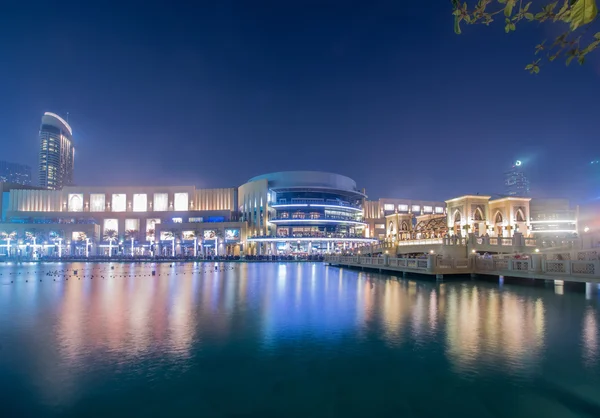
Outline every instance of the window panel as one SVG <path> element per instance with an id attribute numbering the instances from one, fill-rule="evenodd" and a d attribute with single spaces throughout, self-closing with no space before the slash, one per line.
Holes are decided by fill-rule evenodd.
<path id="1" fill-rule="evenodd" d="M 109 230 L 114 230 L 118 235 L 118 220 L 116 219 L 105 219 L 104 222 L 104 233 Z"/>
<path id="2" fill-rule="evenodd" d="M 168 193 L 155 193 L 154 196 L 154 211 L 167 211 L 168 209 Z"/>
<path id="3" fill-rule="evenodd" d="M 115 212 L 122 212 L 126 211 L 126 195 L 124 194 L 113 194 L 112 197 L 112 211 Z"/>
<path id="4" fill-rule="evenodd" d="M 91 194 L 90 197 L 90 211 L 93 212 L 104 212 L 105 210 L 106 205 L 105 200 L 105 195 L 103 194 Z"/>
<path id="5" fill-rule="evenodd" d="M 398 205 L 398 210 L 403 212 L 407 212 L 408 210 L 408 205 L 406 204 L 402 204 Z"/>
<path id="6" fill-rule="evenodd" d="M 125 222 L 125 229 L 126 231 L 129 230 L 139 231 L 139 227 L 140 223 L 139 219 L 126 219 Z"/>
<path id="7" fill-rule="evenodd" d="M 133 197 L 133 211 L 136 212 L 146 212 L 147 210 L 147 194 L 134 194 Z"/>
<path id="8" fill-rule="evenodd" d="M 174 196 L 174 210 L 177 211 L 187 211 L 189 202 L 188 193 L 175 193 Z"/>
<path id="9" fill-rule="evenodd" d="M 444 208 L 442 207 L 435 207 L 435 213 L 439 214 L 443 214 L 444 212 Z"/>
<path id="10" fill-rule="evenodd" d="M 424 206 L 423 209 L 425 213 L 432 213 L 433 211 L 433 207 L 431 206 Z"/>
<path id="11" fill-rule="evenodd" d="M 69 194 L 68 197 L 68 211 L 71 212 L 82 212 L 83 210 L 83 194 Z"/>
<path id="12" fill-rule="evenodd" d="M 412 209 L 411 207 L 412 212 L 420 212 L 420 206 L 418 205 L 412 205 Z"/>
<path id="13" fill-rule="evenodd" d="M 387 211 L 393 211 L 394 209 L 394 205 L 392 204 L 384 204 L 384 210 Z"/>

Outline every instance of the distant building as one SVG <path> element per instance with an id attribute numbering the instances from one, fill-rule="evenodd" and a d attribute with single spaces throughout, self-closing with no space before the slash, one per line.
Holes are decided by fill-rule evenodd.
<path id="1" fill-rule="evenodd" d="M 0 182 L 10 183 L 24 185 L 31 185 L 31 167 L 26 165 L 18 164 L 4 161 L 0 161 Z"/>
<path id="2" fill-rule="evenodd" d="M 530 204 L 531 216 L 531 231 L 536 237 L 543 235 L 547 236 L 570 237 L 578 233 L 579 206 L 572 206 L 568 199 L 533 199 Z"/>
<path id="3" fill-rule="evenodd" d="M 74 167 L 74 148 L 71 128 L 67 122 L 59 116 L 53 113 L 47 112 L 43 115 L 39 135 L 40 140 L 39 177 L 39 185 L 44 188 L 54 190 L 59 190 L 66 186 L 72 185 L 73 181 Z"/>
<path id="4" fill-rule="evenodd" d="M 510 170 L 505 173 L 504 183 L 505 187 L 505 193 L 507 196 L 524 197 L 529 196 L 530 192 L 530 183 L 523 169 L 523 165 L 521 161 L 517 160 L 512 166 Z"/>

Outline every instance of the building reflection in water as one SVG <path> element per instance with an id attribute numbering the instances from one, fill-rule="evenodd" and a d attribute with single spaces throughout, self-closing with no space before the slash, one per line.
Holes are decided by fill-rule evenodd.
<path id="1" fill-rule="evenodd" d="M 597 318 L 597 311 L 591 307 L 587 307 L 585 311 L 583 322 L 582 343 L 583 353 L 583 361 L 586 366 L 591 368 L 596 366 L 598 362 L 598 356 L 600 353 L 598 352 L 599 326 Z"/>
<path id="2" fill-rule="evenodd" d="M 259 263 L 220 265 L 215 272 L 213 263 L 170 266 L 166 264 L 156 266 L 115 264 L 115 270 L 109 270 L 108 264 L 81 268 L 86 276 L 93 274 L 94 278 L 66 282 L 5 286 L 0 294 L 0 314 L 30 318 L 30 330 L 39 325 L 52 330 L 55 346 L 47 350 L 55 356 L 47 374 L 76 370 L 84 374 L 90 359 L 115 366 L 148 360 L 182 362 L 206 347 L 216 347 L 243 342 L 255 349 L 275 350 L 303 344 L 317 344 L 321 347 L 335 347 L 367 341 L 383 342 L 391 350 L 410 348 L 411 354 L 425 357 L 435 351 L 442 352 L 457 373 L 471 373 L 477 370 L 481 362 L 491 364 L 502 373 L 530 373 L 543 359 L 542 351 L 548 347 L 547 310 L 552 313 L 554 321 L 566 321 L 565 308 L 560 301 L 581 295 L 556 295 L 551 291 L 508 286 L 501 289 L 492 284 L 473 282 L 435 283 L 424 281 L 403 280 L 362 272 L 334 268 L 315 263 L 263 264 Z M 578 321 L 583 360 L 588 367 L 597 367 L 599 335 L 598 311 L 595 305 L 579 311 Z M 152 268 L 157 270 L 157 276 L 149 275 Z"/>

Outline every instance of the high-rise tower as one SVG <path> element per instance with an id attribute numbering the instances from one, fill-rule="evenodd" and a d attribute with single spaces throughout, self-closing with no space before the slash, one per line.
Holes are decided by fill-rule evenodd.
<path id="1" fill-rule="evenodd" d="M 57 190 L 69 185 L 73 184 L 74 160 L 74 156 L 75 150 L 73 145 L 72 130 L 68 123 L 62 118 L 54 113 L 46 112 L 43 116 L 39 134 L 40 142 L 39 175 L 39 182 L 40 186 L 48 189 Z"/>
<path id="2" fill-rule="evenodd" d="M 523 165 L 521 161 L 517 160 L 512 166 L 510 170 L 505 173 L 505 178 L 504 182 L 505 188 L 505 194 L 509 196 L 527 197 L 530 193 L 530 183 L 523 169 Z"/>

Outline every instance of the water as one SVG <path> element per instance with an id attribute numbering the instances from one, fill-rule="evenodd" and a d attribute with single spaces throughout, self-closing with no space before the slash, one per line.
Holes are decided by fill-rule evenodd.
<path id="1" fill-rule="evenodd" d="M 106 264 L 0 265 L 0 402 L 3 417 L 136 417 L 529 417 L 600 417 L 600 340 L 599 295 L 595 286 L 584 291 L 469 281 L 439 284 L 339 269 L 315 263 L 221 264 L 216 272 L 213 264 L 148 265 Z M 68 270 L 69 279 L 47 273 L 62 269 Z"/>

